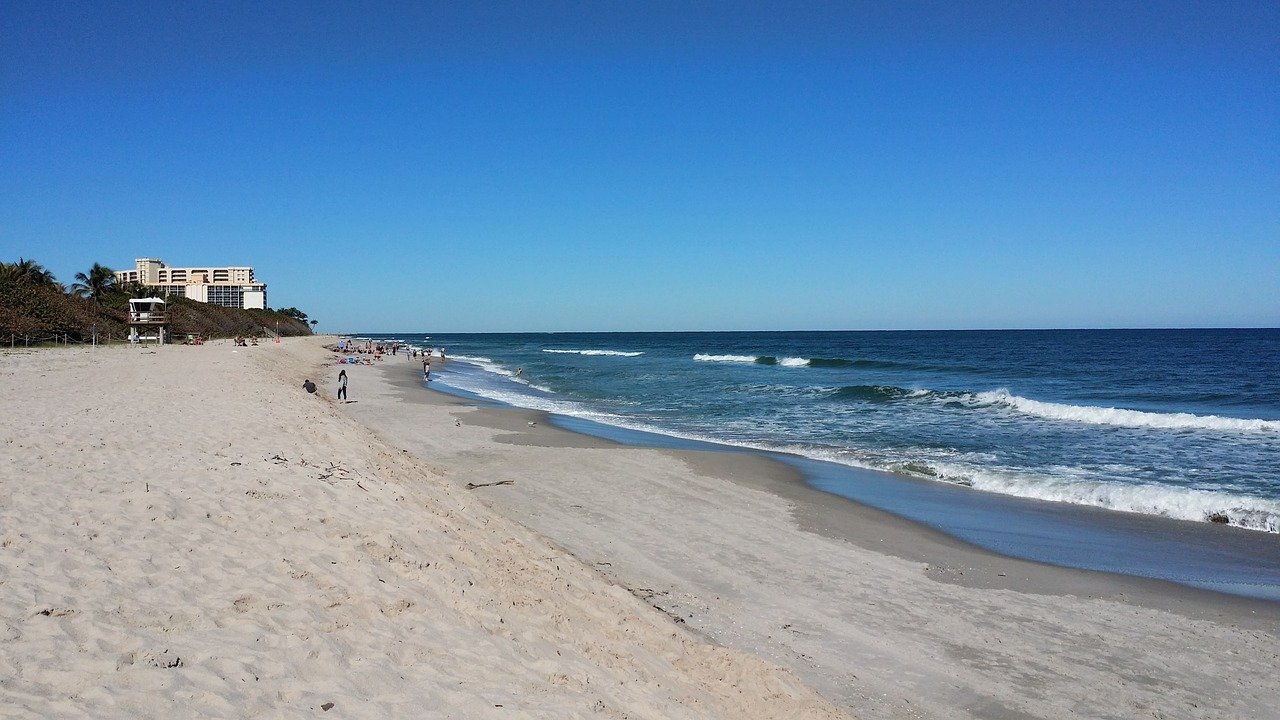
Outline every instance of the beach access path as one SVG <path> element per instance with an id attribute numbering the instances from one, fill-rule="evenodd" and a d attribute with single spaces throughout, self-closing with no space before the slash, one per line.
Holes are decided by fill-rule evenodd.
<path id="1" fill-rule="evenodd" d="M 24 718 L 257 717 L 413 718 L 843 718 L 846 714 L 778 665 L 744 651 L 717 645 L 545 537 L 490 508 L 465 484 L 498 481 L 525 459 L 514 454 L 502 476 L 491 472 L 509 445 L 494 443 L 492 429 L 454 426 L 454 406 L 427 405 L 401 448 L 357 420 L 376 405 L 375 382 L 395 365 L 351 368 L 351 403 L 339 405 L 333 395 L 337 369 L 319 337 L 241 349 L 221 341 L 198 346 L 72 348 L 0 353 L 0 388 L 6 415 L 0 439 L 0 716 Z M 320 384 L 313 396 L 300 387 L 307 377 Z M 429 445 L 416 442 L 414 432 L 436 438 Z M 448 458 L 431 448 L 448 445 Z"/>
<path id="2" fill-rule="evenodd" d="M 1280 603 L 1233 597 L 1164 582 L 1048 566 L 985 552 L 903 519 L 810 489 L 785 465 L 749 454 L 681 451 L 628 447 L 555 428 L 542 413 L 475 403 L 425 389 L 412 364 L 391 361 L 353 374 L 353 402 L 342 410 L 459 483 L 495 483 L 471 491 L 496 510 L 529 526 L 670 617 L 672 622 L 789 668 L 833 701 L 861 718 L 1280 718 Z M 447 367 L 432 377 L 448 380 Z"/>

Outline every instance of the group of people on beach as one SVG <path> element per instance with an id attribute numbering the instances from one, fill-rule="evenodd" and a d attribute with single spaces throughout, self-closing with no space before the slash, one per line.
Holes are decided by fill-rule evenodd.
<path id="1" fill-rule="evenodd" d="M 337 351 L 344 353 L 352 353 L 373 356 L 375 360 L 381 360 L 383 355 L 390 351 L 394 355 L 400 346 L 396 345 L 375 344 L 371 341 L 368 341 L 363 344 L 344 339 L 339 341 Z"/>
<path id="2" fill-rule="evenodd" d="M 340 353 L 373 354 L 375 360 L 380 360 L 385 351 L 389 350 L 394 355 L 399 354 L 399 349 L 404 349 L 404 356 L 411 362 L 421 355 L 423 362 L 423 380 L 429 383 L 432 364 L 432 357 L 437 351 L 442 364 L 445 359 L 445 351 L 443 347 L 437 349 L 429 348 L 419 349 L 405 344 L 395 343 L 386 345 L 367 342 L 362 346 L 343 338 L 336 346 L 328 346 L 335 352 Z M 348 376 L 345 368 L 340 370 L 337 382 L 337 396 L 339 400 L 347 401 Z M 317 385 L 311 380 L 306 378 L 302 387 L 310 394 L 317 393 Z M 357 364 L 355 357 L 343 357 L 336 362 L 344 364 Z M 361 358 L 359 362 L 370 364 L 369 360 Z"/>

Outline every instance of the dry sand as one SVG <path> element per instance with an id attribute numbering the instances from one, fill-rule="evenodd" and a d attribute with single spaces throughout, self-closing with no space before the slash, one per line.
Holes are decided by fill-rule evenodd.
<path id="1" fill-rule="evenodd" d="M 6 399 L 0 472 L 0 716 L 6 717 L 695 718 L 835 718 L 846 716 L 787 672 L 751 654 L 710 643 L 537 534 L 487 508 L 464 483 L 481 476 L 468 465 L 437 464 L 389 445 L 350 417 L 328 397 L 306 395 L 299 385 L 310 375 L 330 394 L 336 370 L 318 368 L 328 357 L 315 338 L 236 350 L 230 346 L 48 350 L 0 355 L 0 394 Z M 353 399 L 373 368 L 353 370 Z"/>
<path id="2" fill-rule="evenodd" d="M 557 430 L 532 412 L 475 407 L 420 388 L 414 364 L 390 356 L 377 367 L 351 367 L 351 404 L 331 399 L 337 368 L 312 339 L 235 350 L 228 345 L 32 352 L 0 356 L 0 386 L 9 412 L 0 440 L 7 461 L 0 470 L 0 715 L 106 717 L 429 717 L 828 718 L 850 713 L 862 718 L 1279 717 L 1280 607 L 1149 582 L 1023 563 L 983 553 L 901 520 L 808 490 L 784 468 L 749 456 L 627 448 Z M 306 375 L 320 382 L 322 397 L 307 396 L 299 387 Z"/>

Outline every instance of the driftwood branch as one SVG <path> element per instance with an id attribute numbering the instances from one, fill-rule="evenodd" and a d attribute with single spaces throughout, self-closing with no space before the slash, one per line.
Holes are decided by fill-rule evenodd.
<path id="1" fill-rule="evenodd" d="M 494 482 L 475 484 L 477 483 L 467 483 L 466 488 L 470 490 L 482 487 L 502 485 L 510 485 L 514 484 L 515 480 L 503 480 Z"/>

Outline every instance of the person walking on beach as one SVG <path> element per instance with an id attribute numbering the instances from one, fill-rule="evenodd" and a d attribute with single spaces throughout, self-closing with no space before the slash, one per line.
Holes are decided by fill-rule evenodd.
<path id="1" fill-rule="evenodd" d="M 346 400 L 347 396 L 347 374 L 345 369 L 342 369 L 339 374 L 338 379 L 338 388 L 337 397 L 341 400 Z"/>

